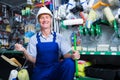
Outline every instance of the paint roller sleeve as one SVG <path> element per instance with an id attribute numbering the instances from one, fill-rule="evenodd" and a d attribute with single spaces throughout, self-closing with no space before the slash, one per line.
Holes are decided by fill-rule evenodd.
<path id="1" fill-rule="evenodd" d="M 63 25 L 67 26 L 68 25 L 76 25 L 83 24 L 84 20 L 83 22 L 83 19 L 72 19 L 70 20 L 65 20 L 63 21 Z"/>
<path id="2" fill-rule="evenodd" d="M 111 7 L 105 7 L 103 10 L 104 13 L 107 19 L 110 24 L 111 26 L 112 24 L 115 19 L 115 17 L 114 17 L 110 8 Z"/>

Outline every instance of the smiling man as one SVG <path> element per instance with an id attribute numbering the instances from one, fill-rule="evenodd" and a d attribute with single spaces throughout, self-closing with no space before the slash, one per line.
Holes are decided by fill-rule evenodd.
<path id="1" fill-rule="evenodd" d="M 34 67 L 32 77 L 31 79 L 34 80 L 73 80 L 74 75 L 75 71 L 75 68 L 74 59 L 79 59 L 80 57 L 78 51 L 73 51 L 73 54 L 68 53 L 71 51 L 71 45 L 66 41 L 62 35 L 51 30 L 52 24 L 52 18 L 53 16 L 50 10 L 46 7 L 41 7 L 36 17 L 40 25 L 40 31 L 30 38 L 29 45 L 28 43 L 27 50 L 20 44 L 15 44 L 15 49 L 21 51 L 23 51 L 25 56 L 29 61 L 33 62 L 35 66 Z M 64 58 L 63 61 L 60 61 L 60 56 L 61 54 Z"/>

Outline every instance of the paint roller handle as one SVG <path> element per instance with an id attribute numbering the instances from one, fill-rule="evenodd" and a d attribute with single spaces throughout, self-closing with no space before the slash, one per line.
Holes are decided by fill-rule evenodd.
<path id="1" fill-rule="evenodd" d="M 75 60 L 75 64 L 76 70 L 75 75 L 78 76 L 78 62 L 76 58 Z M 76 45 L 76 34 L 74 34 L 74 50 L 77 50 Z"/>
<path id="2" fill-rule="evenodd" d="M 120 38 L 119 30 L 118 29 L 118 25 L 115 19 L 113 22 L 115 32 L 116 32 L 118 38 Z"/>
<path id="3" fill-rule="evenodd" d="M 42 4 L 44 4 L 44 2 L 46 1 L 42 0 Z"/>

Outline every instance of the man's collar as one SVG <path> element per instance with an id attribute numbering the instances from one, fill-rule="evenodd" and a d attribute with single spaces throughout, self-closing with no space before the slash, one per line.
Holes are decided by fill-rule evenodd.
<path id="1" fill-rule="evenodd" d="M 39 35 L 40 36 L 42 36 L 42 32 L 40 30 Z M 54 33 L 52 30 L 51 32 L 52 36 Z"/>

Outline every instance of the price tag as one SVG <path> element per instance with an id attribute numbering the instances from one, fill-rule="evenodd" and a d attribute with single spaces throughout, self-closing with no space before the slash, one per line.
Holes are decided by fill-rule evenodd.
<path id="1" fill-rule="evenodd" d="M 91 55 L 94 55 L 94 52 L 90 52 Z"/>
<path id="2" fill-rule="evenodd" d="M 105 52 L 102 52 L 99 54 L 104 55 L 105 55 Z"/>
<path id="3" fill-rule="evenodd" d="M 82 54 L 87 54 L 84 52 L 82 52 Z"/>
<path id="4" fill-rule="evenodd" d="M 110 54 L 112 55 L 118 55 L 114 52 L 112 53 Z"/>

